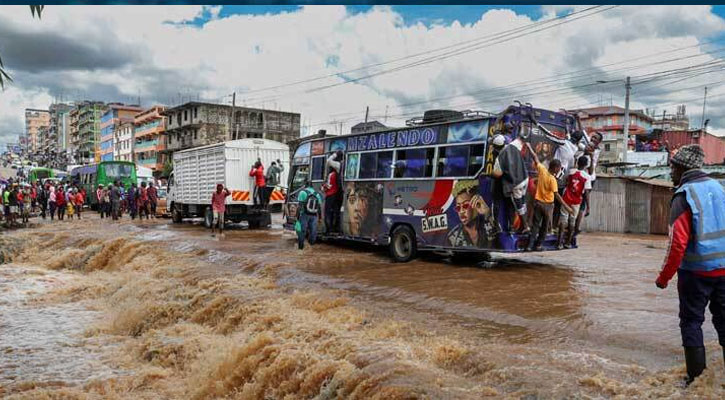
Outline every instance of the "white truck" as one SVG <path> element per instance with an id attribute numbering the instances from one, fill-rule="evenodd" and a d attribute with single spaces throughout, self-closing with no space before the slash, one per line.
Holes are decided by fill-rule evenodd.
<path id="1" fill-rule="evenodd" d="M 250 228 L 266 227 L 272 223 L 268 209 L 254 206 L 253 198 L 254 188 L 254 178 L 248 175 L 255 161 L 261 160 L 266 174 L 272 162 L 282 161 L 284 169 L 279 179 L 280 184 L 286 184 L 290 158 L 288 145 L 265 139 L 241 139 L 175 152 L 173 156 L 173 171 L 169 178 L 166 207 L 175 223 L 181 222 L 184 218 L 203 217 L 205 226 L 211 227 L 213 220 L 213 213 L 211 207 L 211 196 L 220 182 L 232 193 L 227 197 L 225 219 L 236 223 L 247 221 Z M 284 204 L 285 189 L 277 186 L 270 196 L 269 206 Z"/>

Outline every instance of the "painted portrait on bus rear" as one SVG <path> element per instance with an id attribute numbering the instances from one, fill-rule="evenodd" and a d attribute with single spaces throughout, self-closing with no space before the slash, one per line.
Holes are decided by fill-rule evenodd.
<path id="1" fill-rule="evenodd" d="M 345 186 L 345 193 L 343 212 L 343 232 L 347 235 L 356 237 L 369 236 L 374 236 L 378 234 L 382 223 L 382 191 L 377 189 L 377 184 L 373 182 L 347 182 Z"/>
<path id="2" fill-rule="evenodd" d="M 454 215 L 459 219 L 459 224 L 451 228 L 447 236 L 448 245 L 455 247 L 469 247 L 488 248 L 493 246 L 498 229 L 492 214 L 491 209 L 479 192 L 479 180 L 458 180 L 452 190 L 453 201 L 451 205 Z"/>

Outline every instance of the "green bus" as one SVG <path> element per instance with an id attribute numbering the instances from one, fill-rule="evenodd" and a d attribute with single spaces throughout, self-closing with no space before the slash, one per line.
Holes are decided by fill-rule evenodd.
<path id="1" fill-rule="evenodd" d="M 53 169 L 42 167 L 35 167 L 30 170 L 28 178 L 30 182 L 35 182 L 42 183 L 43 180 L 49 178 L 56 178 L 55 174 Z"/>
<path id="2" fill-rule="evenodd" d="M 86 190 L 86 201 L 91 207 L 95 207 L 97 203 L 97 199 L 95 193 L 99 185 L 107 187 L 117 181 L 127 188 L 132 185 L 136 186 L 138 182 L 136 170 L 136 166 L 133 162 L 125 161 L 103 161 L 97 164 L 92 164 L 75 168 L 71 172 L 71 182 L 77 184 Z"/>

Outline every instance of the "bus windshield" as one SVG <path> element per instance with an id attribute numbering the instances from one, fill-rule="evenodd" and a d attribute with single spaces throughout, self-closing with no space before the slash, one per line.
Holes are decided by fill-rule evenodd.
<path id="1" fill-rule="evenodd" d="M 51 177 L 50 175 L 50 171 L 46 169 L 37 169 L 33 171 L 35 174 L 35 179 L 40 180 L 45 179 Z"/>
<path id="2" fill-rule="evenodd" d="M 133 169 L 133 165 L 123 164 L 105 164 L 105 173 L 107 177 L 112 178 L 124 178 L 131 177 Z"/>
<path id="3" fill-rule="evenodd" d="M 303 186 L 307 179 L 309 174 L 309 166 L 297 166 L 294 172 L 292 183 L 290 189 L 290 193 L 292 193 L 303 187 Z"/>

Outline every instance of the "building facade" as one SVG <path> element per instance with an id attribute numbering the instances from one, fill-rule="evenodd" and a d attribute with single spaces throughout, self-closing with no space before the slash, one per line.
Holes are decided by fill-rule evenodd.
<path id="1" fill-rule="evenodd" d="M 114 131 L 113 160 L 122 161 L 134 161 L 134 124 L 131 122 L 125 122 L 118 125 Z"/>
<path id="2" fill-rule="evenodd" d="M 725 164 L 725 138 L 713 135 L 700 129 L 694 130 L 676 130 L 662 131 L 661 136 L 662 140 L 667 142 L 671 151 L 676 152 L 680 147 L 691 144 L 697 144 L 701 146 L 705 153 L 705 164 L 711 165 L 718 164 Z"/>
<path id="3" fill-rule="evenodd" d="M 135 137 L 134 152 L 135 162 L 139 165 L 150 169 L 156 174 L 160 174 L 166 160 L 164 152 L 166 148 L 166 119 L 162 114 L 166 108 L 162 106 L 154 106 L 137 114 L 134 120 L 135 130 Z"/>
<path id="4" fill-rule="evenodd" d="M 162 114 L 167 117 L 166 135 L 167 141 L 166 153 L 170 153 L 174 151 L 232 140 L 247 138 L 264 138 L 285 143 L 300 137 L 300 114 L 242 107 L 196 102 L 190 102 L 183 105 L 166 110 Z"/>
<path id="5" fill-rule="evenodd" d="M 55 155 L 58 161 L 62 161 L 61 164 L 65 164 L 69 160 L 70 140 L 70 112 L 73 108 L 70 104 L 54 103 L 49 107 L 50 117 L 50 122 L 48 143 L 45 144 L 46 151 Z"/>
<path id="6" fill-rule="evenodd" d="M 125 123 L 132 123 L 136 114 L 143 110 L 139 107 L 134 105 L 126 105 L 119 103 L 109 103 L 101 117 L 100 128 L 100 141 L 99 152 L 95 157 L 101 161 L 112 161 L 114 158 L 114 151 L 115 135 L 116 129 Z"/>
<path id="7" fill-rule="evenodd" d="M 679 105 L 675 114 L 669 114 L 665 111 L 660 115 L 653 115 L 654 119 L 652 123 L 652 129 L 660 129 L 664 131 L 676 130 L 677 131 L 685 131 L 689 129 L 689 118 L 686 113 L 686 105 Z"/>
<path id="8" fill-rule="evenodd" d="M 575 110 L 570 111 L 577 114 L 581 122 L 582 126 L 587 132 L 591 133 L 596 131 L 602 133 L 603 139 L 601 146 L 602 152 L 599 159 L 599 163 L 609 163 L 622 161 L 621 156 L 626 148 L 629 144 L 629 137 L 625 141 L 624 134 L 624 108 L 616 106 L 606 106 Z M 648 131 L 652 129 L 653 118 L 645 113 L 641 110 L 630 110 L 629 135 L 645 135 Z"/>
<path id="9" fill-rule="evenodd" d="M 96 151 L 100 141 L 100 120 L 105 104 L 101 102 L 89 101 L 84 101 L 77 104 L 69 113 L 70 123 L 70 137 L 72 157 L 74 164 L 86 164 L 96 162 Z"/>
<path id="10" fill-rule="evenodd" d="M 39 140 L 39 130 L 44 127 L 47 128 L 50 126 L 50 113 L 48 110 L 30 109 L 25 109 L 25 135 L 27 142 L 27 151 L 31 153 L 35 153 L 39 151 L 41 144 Z"/>

